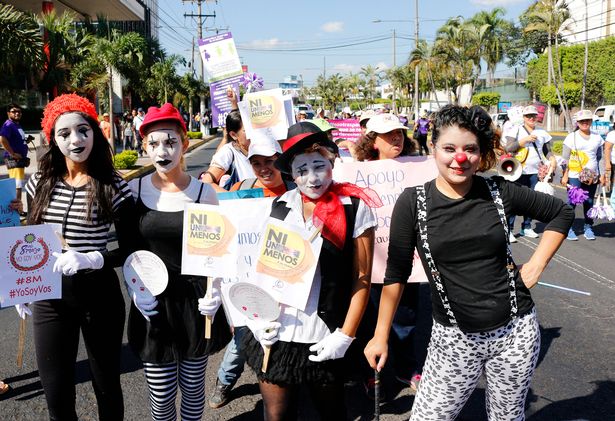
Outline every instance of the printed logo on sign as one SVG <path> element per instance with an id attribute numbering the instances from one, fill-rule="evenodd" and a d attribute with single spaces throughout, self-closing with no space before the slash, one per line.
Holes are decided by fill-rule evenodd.
<path id="1" fill-rule="evenodd" d="M 310 268 L 314 260 L 310 244 L 301 237 L 298 233 L 268 224 L 257 264 L 257 272 L 263 273 L 283 280 L 290 283 L 294 283 L 301 282 L 303 273 Z"/>
<path id="2" fill-rule="evenodd" d="M 49 261 L 50 253 L 48 244 L 41 237 L 37 238 L 35 234 L 29 233 L 24 236 L 22 240 L 18 240 L 11 248 L 9 252 L 8 261 L 11 267 L 17 272 L 37 271 L 45 267 Z"/>
<path id="3" fill-rule="evenodd" d="M 253 128 L 265 128 L 274 126 L 278 121 L 283 105 L 275 97 L 269 96 L 260 96 L 262 97 L 251 98 L 248 100 L 249 106 L 250 120 Z"/>
<path id="4" fill-rule="evenodd" d="M 197 211 L 189 212 L 188 238 L 187 243 L 189 253 L 198 255 L 217 256 L 221 256 L 228 253 L 227 249 L 235 233 L 234 227 L 226 217 L 217 212 Z"/>

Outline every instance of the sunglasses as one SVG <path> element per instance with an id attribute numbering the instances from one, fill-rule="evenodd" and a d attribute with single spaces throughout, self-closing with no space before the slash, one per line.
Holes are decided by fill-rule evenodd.
<path id="1" fill-rule="evenodd" d="M 528 118 L 529 119 L 536 119 L 537 117 L 537 115 L 525 115 L 524 117 Z"/>

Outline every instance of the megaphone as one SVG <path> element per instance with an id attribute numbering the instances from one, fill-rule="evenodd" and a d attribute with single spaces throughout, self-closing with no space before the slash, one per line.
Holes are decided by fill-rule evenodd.
<path id="1" fill-rule="evenodd" d="M 521 177 L 522 171 L 522 167 L 519 161 L 509 154 L 505 154 L 500 157 L 500 160 L 496 167 L 498 174 L 508 181 L 515 181 Z"/>

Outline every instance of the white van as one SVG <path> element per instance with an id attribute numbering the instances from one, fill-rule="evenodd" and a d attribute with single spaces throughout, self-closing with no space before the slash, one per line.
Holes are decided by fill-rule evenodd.
<path id="1" fill-rule="evenodd" d="M 613 124 L 615 120 L 615 105 L 604 105 L 596 108 L 594 112 L 594 121 L 600 121 L 607 122 Z"/>

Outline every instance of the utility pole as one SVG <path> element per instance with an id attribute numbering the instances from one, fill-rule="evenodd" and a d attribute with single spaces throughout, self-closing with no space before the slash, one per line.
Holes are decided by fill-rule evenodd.
<path id="1" fill-rule="evenodd" d="M 397 114 L 396 95 L 396 88 L 394 80 L 394 77 L 391 78 L 391 83 L 393 91 L 392 96 L 392 110 L 394 114 Z M 396 31 L 397 30 L 393 29 L 393 72 L 395 71 L 396 65 Z"/>
<path id="2" fill-rule="evenodd" d="M 198 18 L 198 35 L 199 39 L 203 39 L 203 28 L 204 18 L 211 17 L 216 17 L 215 12 L 212 14 L 202 14 L 202 4 L 206 0 L 181 0 L 184 2 L 197 3 L 197 14 L 188 14 L 184 13 L 184 17 L 194 17 Z M 200 117 L 199 121 L 201 134 L 204 135 L 205 133 L 204 115 L 206 106 L 205 105 L 205 96 L 203 92 L 200 96 Z M 204 65 L 202 58 L 198 61 L 200 61 L 201 76 L 201 80 L 205 83 Z"/>
<path id="3" fill-rule="evenodd" d="M 588 57 L 588 4 L 587 0 L 585 0 L 585 42 L 584 59 L 583 82 L 582 86 L 581 103 L 581 109 L 584 109 L 585 103 L 585 97 L 587 77 Z"/>
<path id="4" fill-rule="evenodd" d="M 415 112 L 414 121 L 418 120 L 419 116 L 419 64 L 415 68 L 414 94 L 414 104 Z M 419 17 L 418 0 L 415 0 L 415 45 L 417 50 L 419 47 Z"/>

